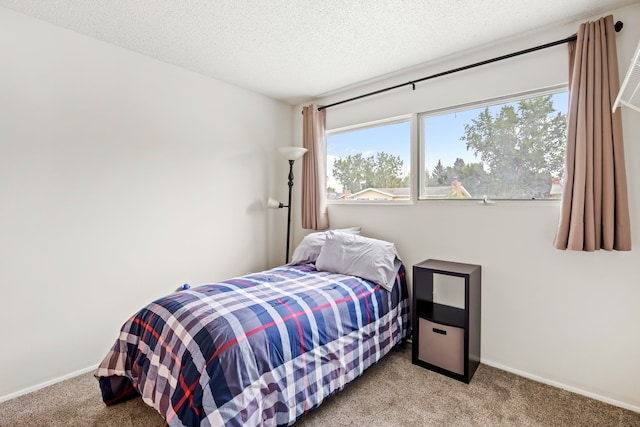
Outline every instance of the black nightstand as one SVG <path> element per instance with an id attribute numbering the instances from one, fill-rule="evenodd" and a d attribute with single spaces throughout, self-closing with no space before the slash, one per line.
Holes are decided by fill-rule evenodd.
<path id="1" fill-rule="evenodd" d="M 475 265 L 429 259 L 413 266 L 413 330 L 412 359 L 413 363 L 467 383 L 471 380 L 480 362 L 481 302 L 481 266 Z M 464 308 L 434 302 L 434 274 L 439 274 L 459 277 L 464 280 Z"/>

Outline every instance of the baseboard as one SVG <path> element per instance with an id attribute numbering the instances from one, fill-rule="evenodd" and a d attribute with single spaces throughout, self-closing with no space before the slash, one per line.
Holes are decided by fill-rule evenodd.
<path id="1" fill-rule="evenodd" d="M 502 370 L 539 382 L 546 384 L 562 389 L 597 400 L 619 407 L 640 413 L 640 406 L 633 405 L 593 393 L 574 387 L 525 372 L 483 358 L 481 358 L 481 363 Z"/>
<path id="2" fill-rule="evenodd" d="M 44 382 L 9 394 L 8 395 L 0 396 L 0 403 L 38 390 L 43 388 L 68 379 L 90 372 L 97 369 L 98 364 L 79 370 L 73 372 Z"/>

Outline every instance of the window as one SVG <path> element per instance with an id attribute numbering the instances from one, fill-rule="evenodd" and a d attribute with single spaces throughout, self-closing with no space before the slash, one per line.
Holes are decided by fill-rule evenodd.
<path id="1" fill-rule="evenodd" d="M 410 185 L 411 145 L 411 118 L 403 118 L 359 126 L 327 131 L 327 194 L 329 200 L 350 202 L 357 201 L 388 202 L 409 201 L 411 197 Z"/>
<path id="2" fill-rule="evenodd" d="M 419 116 L 420 132 L 420 170 L 424 171 L 420 177 L 419 199 L 552 199 L 561 197 L 561 183 L 563 176 L 565 153 L 568 98 L 566 86 L 543 92 L 532 92 L 508 99 L 504 99 L 435 112 L 424 113 Z"/>

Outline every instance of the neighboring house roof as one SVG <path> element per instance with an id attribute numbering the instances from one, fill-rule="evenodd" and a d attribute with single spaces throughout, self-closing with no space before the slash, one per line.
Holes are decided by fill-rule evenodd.
<path id="1" fill-rule="evenodd" d="M 408 187 L 397 187 L 395 188 L 380 188 L 374 189 L 384 193 L 389 194 L 395 196 L 410 196 L 410 188 Z"/>
<path id="2" fill-rule="evenodd" d="M 427 199 L 438 199 L 449 198 L 451 194 L 454 189 L 450 184 L 446 186 L 430 186 L 426 187 L 426 195 L 425 195 Z M 461 194 L 467 198 L 471 198 L 471 195 L 461 184 L 459 188 Z"/>
<path id="3" fill-rule="evenodd" d="M 351 195 L 347 198 L 354 200 L 361 199 L 373 200 L 376 199 L 399 200 L 408 200 L 410 196 L 410 187 L 400 187 L 398 188 L 367 188 Z"/>
<path id="4" fill-rule="evenodd" d="M 390 200 L 408 200 L 410 197 L 410 187 L 396 187 L 394 188 L 367 188 L 355 193 L 347 195 L 339 193 L 328 193 L 328 199 L 333 200 L 379 200 L 383 199 Z M 432 186 L 426 187 L 426 193 L 425 197 L 428 199 L 440 199 L 451 198 L 452 192 L 457 191 L 465 198 L 472 198 L 471 194 L 461 185 L 455 188 L 449 184 L 444 186 Z"/>
<path id="5" fill-rule="evenodd" d="M 355 193 L 350 196 L 352 198 L 357 198 L 358 195 L 364 194 L 368 192 L 375 192 L 389 197 L 400 196 L 410 196 L 410 188 L 406 187 L 401 188 L 367 188 Z"/>

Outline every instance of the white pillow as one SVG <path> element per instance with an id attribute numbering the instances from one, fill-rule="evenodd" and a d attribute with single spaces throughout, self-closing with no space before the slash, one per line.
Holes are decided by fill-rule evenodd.
<path id="1" fill-rule="evenodd" d="M 357 235 L 341 233 L 330 233 L 321 250 L 316 262 L 316 269 L 360 277 L 375 283 L 388 290 L 392 290 L 398 270 L 401 264 L 394 244 L 390 242 L 369 238 Z"/>
<path id="2" fill-rule="evenodd" d="M 352 234 L 360 234 L 360 227 L 353 227 L 312 233 L 305 236 L 294 252 L 290 264 L 302 264 L 315 262 L 324 244 L 328 234 L 332 232 Z"/>

